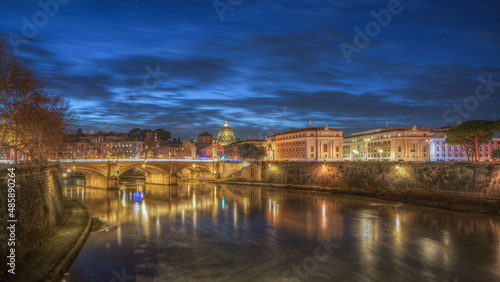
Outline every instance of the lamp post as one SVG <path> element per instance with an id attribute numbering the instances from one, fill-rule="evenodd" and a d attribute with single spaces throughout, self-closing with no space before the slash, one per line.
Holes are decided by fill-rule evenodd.
<path id="1" fill-rule="evenodd" d="M 354 153 L 356 157 L 356 161 L 357 160 L 357 156 L 358 152 L 357 150 L 353 150 Z"/>
<path id="2" fill-rule="evenodd" d="M 380 161 L 382 161 L 382 154 L 383 150 L 381 149 L 379 149 L 380 157 Z"/>

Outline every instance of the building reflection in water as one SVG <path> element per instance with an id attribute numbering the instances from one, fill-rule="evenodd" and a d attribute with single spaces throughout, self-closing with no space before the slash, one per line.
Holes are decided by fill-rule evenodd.
<path id="1" fill-rule="evenodd" d="M 315 192 L 294 191 L 266 188 L 192 183 L 175 186 L 145 185 L 125 185 L 120 191 L 108 191 L 72 186 L 64 189 L 64 195 L 84 202 L 91 211 L 93 216 L 103 220 L 111 232 L 116 230 L 117 246 L 124 246 L 123 241 L 132 234 L 124 232 L 125 225 L 134 225 L 134 233 L 140 233 L 146 242 L 173 233 L 184 232 L 186 241 L 200 240 L 199 227 L 205 236 L 249 240 L 248 235 L 257 236 L 258 246 L 273 252 L 283 252 L 285 242 L 294 238 L 302 242 L 309 242 L 298 262 L 312 254 L 318 237 L 341 243 L 338 257 L 347 256 L 353 265 L 360 264 L 359 268 L 353 266 L 353 271 L 364 277 L 371 277 L 375 280 L 386 279 L 376 269 L 396 267 L 410 271 L 415 260 L 420 265 L 438 273 L 445 270 L 447 274 L 460 271 L 460 264 L 467 263 L 467 258 L 457 254 L 480 251 L 481 256 L 473 256 L 477 263 L 474 270 L 486 272 L 489 277 L 497 277 L 494 269 L 500 269 L 500 221 L 498 217 L 464 214 L 458 215 L 449 212 L 403 205 Z M 302 252 L 300 244 L 296 244 L 294 252 Z M 234 226 L 229 234 L 230 223 Z M 407 262 L 410 256 L 412 263 Z"/>

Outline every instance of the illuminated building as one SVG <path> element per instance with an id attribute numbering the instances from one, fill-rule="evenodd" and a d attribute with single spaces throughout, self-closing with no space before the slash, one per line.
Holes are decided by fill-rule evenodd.
<path id="1" fill-rule="evenodd" d="M 224 146 L 223 146 L 217 142 L 214 142 L 209 146 L 205 148 L 200 150 L 200 153 L 199 158 L 212 158 L 213 153 L 211 152 L 215 151 L 213 149 L 215 145 L 217 149 L 217 158 L 222 158 L 220 157 L 224 156 L 225 150 Z"/>
<path id="2" fill-rule="evenodd" d="M 353 161 L 397 161 L 401 160 L 406 161 L 430 161 L 430 155 L 429 145 L 430 139 L 430 130 L 427 128 L 422 128 L 414 126 L 410 128 L 383 128 L 367 131 L 355 133 L 348 137 L 344 137 L 343 148 L 343 159 Z"/>
<path id="3" fill-rule="evenodd" d="M 311 120 L 309 128 L 296 129 L 292 129 L 286 132 L 277 134 L 266 138 L 268 142 L 267 146 L 268 160 L 285 160 L 306 161 L 317 160 L 338 161 L 342 161 L 342 146 L 343 132 L 339 129 L 329 128 L 327 124 L 323 127 L 312 127 Z"/>
<path id="4" fill-rule="evenodd" d="M 450 145 L 445 142 L 446 138 L 446 133 L 452 126 L 440 128 L 431 129 L 430 148 L 430 161 L 467 161 L 467 154 L 462 146 L 458 145 Z M 487 161 L 489 155 L 491 155 L 493 151 L 500 149 L 500 137 L 496 136 L 487 144 L 483 144 L 479 146 L 479 157 L 481 161 Z M 472 162 L 472 157 L 468 159 Z"/>

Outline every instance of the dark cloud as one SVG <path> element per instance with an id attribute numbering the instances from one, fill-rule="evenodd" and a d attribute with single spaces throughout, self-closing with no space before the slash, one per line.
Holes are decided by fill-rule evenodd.
<path id="1" fill-rule="evenodd" d="M 384 126 L 387 120 L 394 126 L 416 125 L 435 127 L 446 125 L 443 112 L 474 94 L 480 76 L 492 75 L 495 82 L 500 81 L 499 33 L 500 25 L 496 11 L 500 8 L 498 1 L 427 1 L 401 1 L 402 12 L 391 17 L 391 21 L 358 53 L 352 54 L 351 63 L 347 62 L 338 44 L 343 42 L 354 45 L 355 27 L 362 29 L 373 19 L 371 12 L 387 9 L 387 0 L 355 1 L 245 1 L 224 14 L 224 21 L 220 21 L 211 1 L 94 1 L 72 1 L 60 8 L 28 43 L 20 45 L 18 54 L 28 66 L 45 78 L 47 85 L 54 93 L 70 100 L 80 116 L 78 126 L 90 130 L 127 131 L 132 128 L 164 128 L 183 138 L 192 138 L 206 129 L 215 135 L 226 119 L 239 137 L 263 137 L 294 127 L 306 126 L 311 118 L 317 126 L 327 124 L 350 132 Z M 8 1 L 0 4 L 4 16 L 0 20 L 0 34 L 6 39 L 10 33 L 23 34 L 22 16 L 31 19 L 34 13 L 41 10 L 36 1 L 25 3 Z M 469 119 L 498 119 L 499 96 L 496 91 L 470 114 Z M 151 70 L 169 74 L 151 80 Z M 145 77 L 149 86 L 145 87 Z"/>

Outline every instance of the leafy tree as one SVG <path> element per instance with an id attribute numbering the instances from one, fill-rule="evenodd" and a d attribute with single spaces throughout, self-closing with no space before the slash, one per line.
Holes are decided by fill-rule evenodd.
<path id="1" fill-rule="evenodd" d="M 148 133 L 152 133 L 154 132 L 150 129 L 144 129 L 146 130 L 141 130 L 138 134 L 138 139 L 141 140 L 146 140 L 147 134 Z"/>
<path id="2" fill-rule="evenodd" d="M 7 44 L 0 36 L 0 116 L 2 120 L 0 131 L 1 146 L 5 146 L 27 154 L 31 161 L 35 163 L 43 161 L 47 159 L 49 151 L 57 151 L 65 141 L 76 118 L 75 112 L 71 110 L 68 102 L 54 95 L 48 93 L 42 80 L 33 72 L 24 67 L 19 58 L 14 56 L 7 48 Z"/>
<path id="3" fill-rule="evenodd" d="M 242 144 L 238 146 L 237 151 L 239 155 L 243 158 L 252 159 L 261 159 L 265 157 L 266 153 L 264 148 L 259 146 L 259 147 L 252 143 L 248 143 L 246 144 Z"/>
<path id="4" fill-rule="evenodd" d="M 84 134 L 82 129 L 80 127 L 76 132 L 76 137 L 82 137 L 86 135 Z"/>
<path id="5" fill-rule="evenodd" d="M 131 130 L 130 130 L 128 134 L 128 137 L 132 139 L 139 139 L 139 137 L 141 130 L 140 128 L 135 128 Z"/>
<path id="6" fill-rule="evenodd" d="M 169 141 L 170 140 L 172 136 L 170 132 L 163 129 L 156 129 L 154 132 L 156 136 L 159 140 Z"/>
<path id="7" fill-rule="evenodd" d="M 492 158 L 495 159 L 500 159 L 500 149 L 498 149 L 492 152 Z"/>
<path id="8" fill-rule="evenodd" d="M 464 122 L 455 126 L 448 130 L 447 134 L 446 143 L 453 145 L 460 145 L 467 150 L 465 152 L 470 152 L 476 161 L 480 160 L 479 152 L 479 148 L 481 144 L 486 144 L 492 139 L 493 135 L 493 131 L 498 131 L 499 129 L 500 120 L 495 121 L 475 120 Z M 468 158 L 469 160 L 469 153 Z"/>

